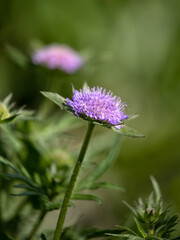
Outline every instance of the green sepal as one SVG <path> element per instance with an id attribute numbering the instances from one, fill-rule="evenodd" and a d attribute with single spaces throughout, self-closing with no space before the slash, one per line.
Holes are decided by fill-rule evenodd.
<path id="1" fill-rule="evenodd" d="M 73 194 L 71 198 L 73 200 L 86 200 L 95 201 L 99 203 L 97 204 L 102 204 L 103 200 L 102 202 L 102 199 L 94 195 L 86 194 Z"/>
<path id="2" fill-rule="evenodd" d="M 124 126 L 119 129 L 115 128 L 117 127 L 112 126 L 111 129 L 115 132 L 122 135 L 129 137 L 140 138 L 145 137 L 145 135 L 141 133 L 134 129 L 130 128 L 126 126 Z"/>

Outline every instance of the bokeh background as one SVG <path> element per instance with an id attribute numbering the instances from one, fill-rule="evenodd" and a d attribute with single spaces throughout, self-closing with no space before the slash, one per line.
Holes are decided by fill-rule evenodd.
<path id="1" fill-rule="evenodd" d="M 21 0 L 0 0 L 0 98 L 2 99 L 12 91 L 13 98 L 19 106 L 24 105 L 29 109 L 38 110 L 44 99 L 40 94 L 40 90 L 50 90 L 48 81 L 55 81 L 55 91 L 66 97 L 71 97 L 71 82 L 77 88 L 81 87 L 85 81 L 91 86 L 101 86 L 113 92 L 128 103 L 128 113 L 139 113 L 140 117 L 129 122 L 129 126 L 137 129 L 147 136 L 143 139 L 136 139 L 124 138 L 119 157 L 114 166 L 110 169 L 105 177 L 126 189 L 125 193 L 101 191 L 104 200 L 104 204 L 100 207 L 93 203 L 81 205 L 86 214 L 85 221 L 89 224 L 105 227 L 113 227 L 117 224 L 121 224 L 130 211 L 122 204 L 122 199 L 132 204 L 139 196 L 146 197 L 153 190 L 148 176 L 153 175 L 159 183 L 165 200 L 168 205 L 172 202 L 174 211 L 180 212 L 180 163 L 179 142 L 180 130 L 179 125 L 180 117 L 180 0 L 146 0 L 60 0 L 33 0 L 29 1 Z M 69 45 L 88 59 L 82 70 L 68 78 L 54 79 L 52 75 L 29 65 L 24 64 L 23 57 L 30 58 L 33 48 L 41 44 L 49 44 L 52 43 L 61 43 Z M 49 223 L 47 218 L 44 224 Z M 19 58 L 14 61 L 17 54 Z"/>

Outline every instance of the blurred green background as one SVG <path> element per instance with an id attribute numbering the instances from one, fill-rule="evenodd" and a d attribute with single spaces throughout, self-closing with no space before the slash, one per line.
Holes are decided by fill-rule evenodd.
<path id="1" fill-rule="evenodd" d="M 76 88 L 80 88 L 85 80 L 91 86 L 101 86 L 113 92 L 128 103 L 128 113 L 139 113 L 139 118 L 128 123 L 132 127 L 137 129 L 146 135 L 146 139 L 136 139 L 124 138 L 119 158 L 105 177 L 127 189 L 125 193 L 103 191 L 102 194 L 105 200 L 103 206 L 99 207 L 92 203 L 84 205 L 84 210 L 89 213 L 85 218 L 86 223 L 103 227 L 112 227 L 123 222 L 124 216 L 130 212 L 123 204 L 121 200 L 125 200 L 132 204 L 139 196 L 146 197 L 152 189 L 149 176 L 154 175 L 160 185 L 166 204 L 173 203 L 175 211 L 180 212 L 180 163 L 179 142 L 180 130 L 179 125 L 180 113 L 180 0 L 75 0 L 33 0 L 29 1 L 21 0 L 0 0 L 0 98 L 2 99 L 12 91 L 13 98 L 19 106 L 24 105 L 29 109 L 38 109 L 44 100 L 38 91 L 43 90 L 50 91 L 47 84 L 51 79 L 51 73 L 45 74 L 40 70 L 30 65 L 26 66 L 20 62 L 15 62 L 10 52 L 10 46 L 17 49 L 29 58 L 33 47 L 40 42 L 44 44 L 61 43 L 69 45 L 81 53 L 89 59 L 83 69 L 78 73 L 66 79 L 59 79 L 54 90 L 65 97 L 71 97 L 71 82 Z M 46 75 L 50 76 L 48 80 Z"/>

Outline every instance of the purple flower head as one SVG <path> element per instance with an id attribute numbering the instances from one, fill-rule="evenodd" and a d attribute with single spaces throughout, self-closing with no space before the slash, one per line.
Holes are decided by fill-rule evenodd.
<path id="1" fill-rule="evenodd" d="M 66 104 L 71 107 L 74 112 L 75 116 L 81 117 L 87 120 L 91 120 L 98 123 L 105 125 L 114 126 L 119 130 L 122 126 L 123 120 L 127 119 L 130 115 L 125 115 L 124 110 L 126 106 L 126 104 L 118 97 L 112 95 L 114 94 L 110 91 L 106 92 L 106 90 L 102 88 L 96 87 L 98 88 L 89 88 L 81 90 L 80 91 L 76 90 L 73 92 L 73 96 L 71 100 L 67 98 L 67 102 Z"/>
<path id="2" fill-rule="evenodd" d="M 38 50 L 32 55 L 32 60 L 34 64 L 38 65 L 40 64 L 44 65 L 50 69 L 59 69 L 69 74 L 71 74 L 75 72 L 80 68 L 81 68 L 84 63 L 83 59 L 72 49 L 69 47 L 65 45 L 55 44 L 51 45 L 50 45 Z"/>

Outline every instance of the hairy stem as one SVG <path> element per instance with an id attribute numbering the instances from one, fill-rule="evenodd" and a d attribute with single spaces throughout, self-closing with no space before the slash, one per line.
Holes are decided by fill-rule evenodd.
<path id="1" fill-rule="evenodd" d="M 76 181 L 77 177 L 83 161 L 88 145 L 94 128 L 94 124 L 90 122 L 89 122 L 87 131 L 86 135 L 84 139 L 83 145 L 82 145 L 80 153 L 73 171 L 68 187 L 65 195 L 63 201 L 60 213 L 57 224 L 54 237 L 54 240 L 60 240 L 61 235 L 67 211 L 71 197 Z"/>

